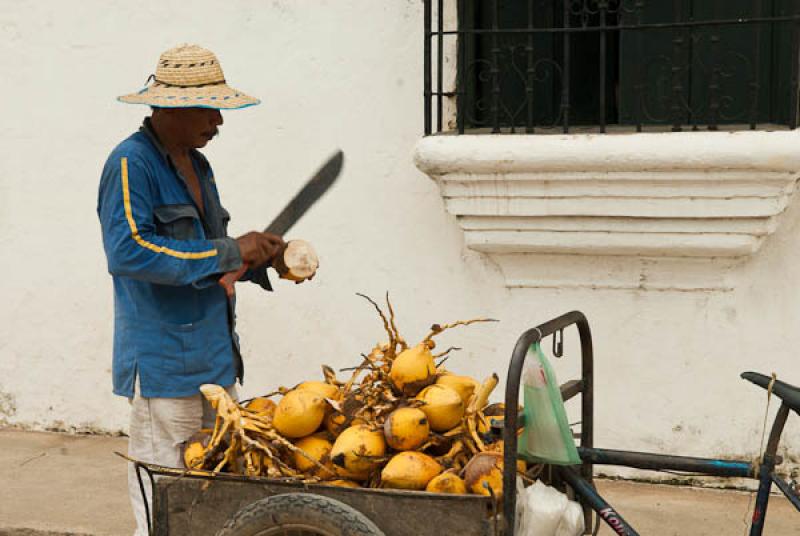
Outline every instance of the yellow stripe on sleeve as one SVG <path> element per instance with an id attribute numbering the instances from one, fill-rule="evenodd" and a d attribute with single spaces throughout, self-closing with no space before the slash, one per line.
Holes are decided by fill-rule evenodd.
<path id="1" fill-rule="evenodd" d="M 160 246 L 151 243 L 143 239 L 140 235 L 133 217 L 130 201 L 130 197 L 128 179 L 128 174 L 127 157 L 121 158 L 121 174 L 124 208 L 125 214 L 131 231 L 131 235 L 135 242 L 142 247 L 158 253 L 162 253 L 174 257 L 182 259 L 202 259 L 212 257 L 217 255 L 218 251 L 215 249 L 199 252 L 183 252 Z"/>

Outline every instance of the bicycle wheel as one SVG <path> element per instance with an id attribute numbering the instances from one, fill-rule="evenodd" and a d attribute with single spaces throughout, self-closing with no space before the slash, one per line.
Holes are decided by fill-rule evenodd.
<path id="1" fill-rule="evenodd" d="M 348 505 L 327 497 L 305 493 L 289 493 L 265 498 L 250 504 L 238 511 L 216 536 L 384 536 L 383 532 L 365 516 Z"/>

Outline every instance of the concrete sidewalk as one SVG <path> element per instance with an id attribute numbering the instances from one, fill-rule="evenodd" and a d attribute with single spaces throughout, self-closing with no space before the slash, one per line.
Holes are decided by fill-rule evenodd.
<path id="1" fill-rule="evenodd" d="M 134 523 L 127 495 L 127 481 L 126 462 L 113 452 L 127 452 L 127 438 L 0 430 L 0 534 L 19 536 L 30 534 L 54 534 L 120 535 L 133 533 Z M 32 529 L 38 532 L 22 532 L 17 529 Z"/>
<path id="2" fill-rule="evenodd" d="M 0 535 L 20 536 L 113 535 L 131 535 L 134 527 L 127 496 L 125 461 L 115 455 L 113 451 L 126 452 L 127 438 L 28 432 L 0 429 Z M 606 499 L 645 536 L 735 536 L 747 534 L 743 518 L 748 505 L 749 493 L 600 480 L 597 485 Z M 765 534 L 769 536 L 800 535 L 800 514 L 782 497 L 775 497 L 770 501 Z M 599 534 L 609 536 L 614 533 L 604 525 Z"/>

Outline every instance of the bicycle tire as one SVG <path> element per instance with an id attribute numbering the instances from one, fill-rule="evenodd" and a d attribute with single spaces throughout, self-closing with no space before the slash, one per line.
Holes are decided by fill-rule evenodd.
<path id="1" fill-rule="evenodd" d="M 243 507 L 227 521 L 224 527 L 218 532 L 216 536 L 266 536 L 295 533 L 325 536 L 385 536 L 383 532 L 370 520 L 357 510 L 339 501 L 324 496 L 307 493 L 290 493 L 267 497 Z"/>

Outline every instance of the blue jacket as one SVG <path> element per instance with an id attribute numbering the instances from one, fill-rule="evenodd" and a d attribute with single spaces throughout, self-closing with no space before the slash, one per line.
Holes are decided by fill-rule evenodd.
<path id="1" fill-rule="evenodd" d="M 235 328 L 234 303 L 228 301 L 224 291 L 216 282 L 222 273 L 238 269 L 242 263 L 238 246 L 233 238 L 227 237 L 228 212 L 221 206 L 211 167 L 200 152 L 192 151 L 192 160 L 203 194 L 204 216 L 200 214 L 181 175 L 146 120 L 143 127 L 115 148 L 104 165 L 99 188 L 98 210 L 109 271 L 113 277 L 114 297 L 113 392 L 122 396 L 133 397 L 135 377 L 139 376 L 141 394 L 145 397 L 182 397 L 197 394 L 200 384 L 211 383 L 227 386 L 233 384 L 243 373 Z M 247 277 L 269 288 L 265 268 Z"/>

